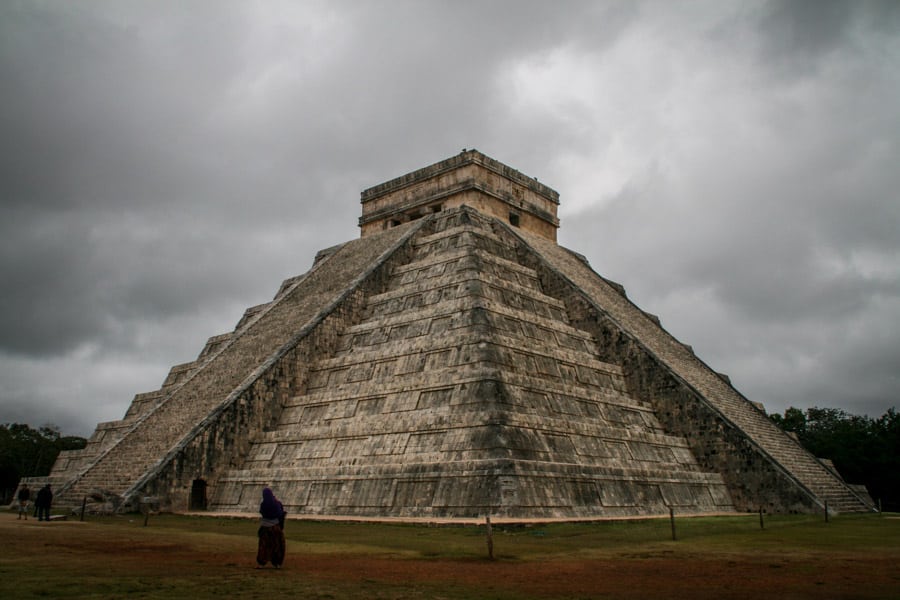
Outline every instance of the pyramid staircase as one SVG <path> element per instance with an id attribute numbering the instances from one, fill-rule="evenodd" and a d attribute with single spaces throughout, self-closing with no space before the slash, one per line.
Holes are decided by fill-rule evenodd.
<path id="1" fill-rule="evenodd" d="M 519 241 L 506 231 L 495 232 L 492 221 L 467 208 L 435 216 L 431 234 L 416 237 L 411 262 L 395 267 L 384 292 L 368 297 L 362 321 L 341 333 L 335 354 L 312 363 L 306 391 L 287 400 L 277 425 L 257 437 L 244 464 L 220 477 L 211 509 L 254 512 L 262 486 L 273 485 L 290 513 L 462 517 L 491 513 L 511 517 L 568 517 L 663 513 L 669 505 L 690 512 L 734 510 L 721 476 L 701 469 L 684 438 L 665 434 L 650 405 L 628 394 L 620 367 L 597 360 L 596 341 L 570 325 L 564 303 L 543 293 L 536 272 L 517 263 Z"/>
<path id="2" fill-rule="evenodd" d="M 245 404 L 254 384 L 270 373 L 273 363 L 297 344 L 297 340 L 321 323 L 322 316 L 353 287 L 372 264 L 382 261 L 404 243 L 416 227 L 404 227 L 323 251 L 309 273 L 285 281 L 272 302 L 248 309 L 233 332 L 211 338 L 196 361 L 174 367 L 160 391 L 137 395 L 123 420 L 99 424 L 87 449 L 61 457 L 51 473 L 51 480 L 58 482 L 55 501 L 62 504 L 80 505 L 82 499 L 99 491 L 120 496 L 126 507 L 133 506 L 149 481 L 171 466 L 178 455 L 214 422 L 223 409 L 238 402 Z M 239 460 L 242 449 L 240 437 L 266 425 L 265 420 L 273 410 L 277 412 L 281 394 L 289 394 L 292 373 L 281 371 L 288 381 L 281 382 L 263 399 L 268 407 L 242 416 L 241 431 L 218 448 L 221 461 Z M 217 468 L 215 461 L 205 468 Z"/>
<path id="3" fill-rule="evenodd" d="M 758 499 L 768 491 L 783 495 L 783 491 L 763 490 L 749 458 L 741 465 L 741 456 L 761 457 L 766 468 L 778 471 L 778 477 L 800 488 L 807 497 L 797 503 L 794 510 L 810 509 L 809 497 L 813 498 L 812 505 L 835 512 L 865 512 L 875 510 L 870 498 L 847 485 L 840 476 L 773 423 L 763 411 L 732 387 L 727 377 L 715 372 L 695 355 L 690 347 L 682 344 L 661 327 L 657 318 L 644 312 L 628 300 L 621 287 L 598 276 L 582 257 L 542 238 L 522 231 L 513 232 L 535 253 L 534 263 L 553 284 L 579 290 L 579 300 L 586 305 L 592 317 L 581 324 L 599 340 L 601 356 L 622 365 L 640 362 L 630 359 L 612 339 L 626 338 L 632 357 L 637 352 L 652 361 L 656 373 L 666 372 L 670 382 L 654 387 L 645 381 L 647 368 L 627 367 L 636 373 L 632 387 L 652 404 L 668 431 L 681 434 L 692 441 L 692 449 L 704 465 L 722 474 L 737 504 L 746 509 L 765 505 Z M 738 447 L 722 453 L 722 430 L 740 439 Z M 687 401 L 671 393 L 672 383 L 691 392 Z M 703 444 L 704 430 L 716 430 L 711 443 Z M 785 508 L 774 501 L 770 506 L 776 510 Z M 741 497 L 745 489 L 748 497 Z"/>
<path id="4" fill-rule="evenodd" d="M 689 512 L 698 513 L 740 510 L 813 511 L 825 506 L 843 512 L 870 510 L 872 505 L 771 422 L 768 417 L 628 299 L 621 288 L 597 275 L 583 258 L 542 237 L 462 205 L 321 252 L 310 272 L 285 281 L 271 302 L 249 309 L 233 331 L 210 339 L 196 360 L 173 368 L 160 390 L 136 396 L 123 420 L 100 424 L 85 450 L 62 454 L 51 474 L 60 502 L 74 504 L 99 489 L 121 496 L 127 506 L 145 494 L 162 496 L 171 510 L 194 505 L 190 484 L 202 481 L 210 510 L 256 512 L 261 487 L 272 484 L 292 514 L 471 517 L 488 513 L 515 518 L 568 518 Z"/>

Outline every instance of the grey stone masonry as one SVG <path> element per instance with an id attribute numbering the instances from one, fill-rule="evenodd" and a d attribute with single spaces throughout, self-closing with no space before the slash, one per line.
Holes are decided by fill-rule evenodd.
<path id="1" fill-rule="evenodd" d="M 220 477 L 210 508 L 225 511 L 255 511 L 261 487 L 272 484 L 291 514 L 318 514 L 471 517 L 489 513 L 503 516 L 560 518 L 664 513 L 670 505 L 686 513 L 734 510 L 722 478 L 699 467 L 685 439 L 665 433 L 650 405 L 629 396 L 620 366 L 599 360 L 594 338 L 570 325 L 564 302 L 546 295 L 535 271 L 517 263 L 517 238 L 495 232 L 490 220 L 465 207 L 440 213 L 416 236 L 411 261 L 394 267 L 384 292 L 368 296 L 362 321 L 342 331 L 333 354 L 311 363 L 305 393 L 286 400 L 277 425 L 257 436 L 244 463 Z"/>
<path id="2" fill-rule="evenodd" d="M 362 236 L 437 212 L 466 205 L 484 214 L 503 219 L 555 241 L 559 221 L 557 217 L 558 193 L 537 181 L 475 150 L 465 150 L 460 154 L 365 190 L 361 193 L 362 215 L 359 221 Z"/>
<path id="3" fill-rule="evenodd" d="M 491 515 L 513 519 L 580 518 L 745 511 L 798 512 L 872 510 L 871 500 L 780 430 L 754 405 L 663 328 L 658 318 L 631 304 L 622 287 L 595 274 L 584 257 L 555 244 L 557 192 L 475 151 L 468 151 L 363 192 L 362 238 L 322 250 L 307 273 L 284 280 L 271 301 L 247 309 L 233 331 L 209 338 L 194 361 L 172 367 L 159 390 L 136 395 L 122 420 L 99 424 L 84 450 L 61 453 L 51 473 L 58 505 L 80 505 L 83 497 L 99 493 L 126 511 L 145 495 L 159 498 L 161 509 L 256 513 L 263 486 L 272 486 L 291 514 L 463 518 Z"/>
<path id="4" fill-rule="evenodd" d="M 659 325 L 659 320 L 643 312 L 628 300 L 621 291 L 594 272 L 582 258 L 535 235 L 509 229 L 523 241 L 529 257 L 522 260 L 540 272 L 544 285 L 566 299 L 568 310 L 580 327 L 589 332 L 599 341 L 600 357 L 622 366 L 630 390 L 652 405 L 667 431 L 685 436 L 702 466 L 722 474 L 737 508 L 741 510 L 756 510 L 761 507 L 780 512 L 819 510 L 827 503 L 830 511 L 872 511 L 871 500 L 856 492 L 836 474 L 773 423 L 766 414 L 732 387 L 727 377 L 714 371 Z"/>
<path id="5" fill-rule="evenodd" d="M 285 351 L 285 346 L 297 343 L 297 333 L 349 287 L 360 274 L 408 232 L 408 227 L 390 231 L 348 244 L 320 263 L 275 300 L 242 319 L 238 330 L 223 343 L 221 348 L 201 364 L 192 363 L 190 368 L 175 367 L 167 380 L 164 400 L 129 424 L 126 432 L 108 447 L 103 448 L 98 455 L 58 492 L 59 501 L 76 503 L 94 490 L 102 489 L 126 496 L 137 494 L 135 484 L 144 483 L 147 477 L 165 467 L 172 459 L 170 453 L 220 406 L 259 378 L 267 362 Z M 266 401 L 274 408 L 269 411 L 274 415 L 283 399 L 290 396 L 298 382 L 293 372 L 266 391 Z M 231 428 L 249 427 L 251 431 L 265 426 L 265 421 L 231 424 Z M 226 451 L 221 458 L 232 459 Z"/>

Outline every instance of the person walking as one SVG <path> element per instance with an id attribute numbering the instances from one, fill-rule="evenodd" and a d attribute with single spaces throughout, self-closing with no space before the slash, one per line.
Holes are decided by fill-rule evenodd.
<path id="1" fill-rule="evenodd" d="M 53 496 L 50 483 L 46 485 L 38 491 L 35 502 L 39 521 L 50 521 L 50 510 L 52 503 Z"/>
<path id="2" fill-rule="evenodd" d="M 258 531 L 258 537 L 257 568 L 263 568 L 269 561 L 277 569 L 283 565 L 286 546 L 283 530 L 283 524 L 286 513 L 281 502 L 277 500 L 271 489 L 267 487 L 262 490 L 262 500 L 259 511 L 261 515 L 260 525 Z"/>
<path id="3" fill-rule="evenodd" d="M 19 505 L 18 512 L 18 519 L 22 519 L 24 514 L 24 519 L 27 520 L 27 516 L 30 499 L 30 491 L 27 484 L 23 484 L 17 495 Z"/>

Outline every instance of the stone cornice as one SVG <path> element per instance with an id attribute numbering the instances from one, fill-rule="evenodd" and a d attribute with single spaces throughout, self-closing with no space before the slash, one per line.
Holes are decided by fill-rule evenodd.
<path id="1" fill-rule="evenodd" d="M 361 192 L 361 203 L 366 203 L 382 196 L 435 177 L 441 174 L 472 164 L 478 165 L 518 184 L 554 203 L 559 205 L 559 193 L 547 186 L 498 161 L 487 156 L 476 150 L 466 150 L 455 156 L 372 187 Z"/>
<path id="2" fill-rule="evenodd" d="M 531 213 L 540 217 L 558 227 L 559 219 L 554 215 L 536 206 L 532 203 L 502 195 L 475 178 L 468 178 L 454 186 L 442 189 L 428 195 L 417 197 L 401 205 L 392 205 L 359 217 L 359 226 L 373 221 L 377 221 L 397 212 L 401 212 L 434 202 L 470 190 L 476 190 L 480 192 L 526 210 Z M 408 184 L 387 191 L 393 191 Z M 386 191 L 381 191 L 378 196 L 383 195 Z"/>

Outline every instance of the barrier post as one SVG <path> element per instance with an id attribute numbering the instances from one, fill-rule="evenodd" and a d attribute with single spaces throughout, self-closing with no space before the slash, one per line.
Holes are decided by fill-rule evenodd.
<path id="1" fill-rule="evenodd" d="M 489 514 L 485 516 L 486 533 L 486 540 L 489 560 L 494 560 L 493 547 L 493 535 L 491 522 Z"/>

